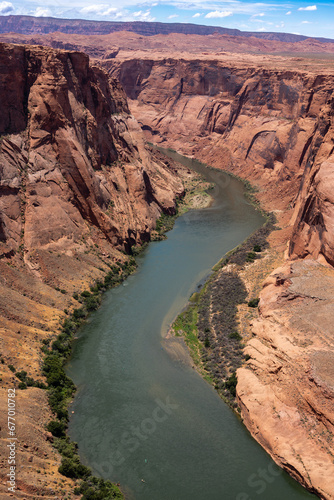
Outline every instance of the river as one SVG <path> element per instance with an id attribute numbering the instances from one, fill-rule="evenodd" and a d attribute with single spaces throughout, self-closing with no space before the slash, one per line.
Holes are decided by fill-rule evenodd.
<path id="1" fill-rule="evenodd" d="M 184 360 L 171 356 L 164 339 L 168 326 L 186 304 L 188 299 L 223 255 L 241 242 L 264 222 L 262 215 L 246 200 L 242 183 L 222 172 L 206 168 L 197 162 L 176 156 L 187 165 L 202 173 L 215 187 L 212 191 L 214 202 L 209 208 L 191 211 L 178 218 L 167 240 L 152 243 L 138 258 L 138 271 L 119 287 L 107 292 L 100 308 L 79 331 L 67 372 L 78 387 L 71 409 L 69 432 L 72 439 L 78 443 L 81 460 L 103 478 L 120 483 L 127 499 L 142 500 L 294 500 L 315 498 L 276 466 L 270 458 L 252 438 L 239 419 L 219 397 L 213 388 Z"/>

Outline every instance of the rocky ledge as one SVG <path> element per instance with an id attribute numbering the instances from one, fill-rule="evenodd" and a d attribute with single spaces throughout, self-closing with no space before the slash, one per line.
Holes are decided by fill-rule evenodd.
<path id="1" fill-rule="evenodd" d="M 334 270 L 313 260 L 287 262 L 281 269 L 276 269 L 264 283 L 264 288 L 260 295 L 260 317 L 252 323 L 253 338 L 248 341 L 245 353 L 251 356 L 244 367 L 239 369 L 237 390 L 238 400 L 246 426 L 277 463 L 311 491 L 325 499 L 332 499 L 334 488 L 333 436 L 334 428 L 334 329 L 333 325 L 334 309 Z"/>

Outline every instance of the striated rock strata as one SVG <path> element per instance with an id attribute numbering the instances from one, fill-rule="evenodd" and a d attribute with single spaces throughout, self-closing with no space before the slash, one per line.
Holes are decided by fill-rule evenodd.
<path id="1" fill-rule="evenodd" d="M 315 75 L 309 72 L 287 70 L 283 67 L 275 71 L 269 69 L 269 61 L 265 62 L 264 67 L 258 67 L 251 58 L 249 63 L 239 59 L 234 65 L 231 57 L 226 64 L 223 56 L 206 58 L 202 54 L 196 61 L 191 54 L 181 59 L 150 58 L 145 54 L 140 60 L 121 53 L 113 60 L 105 63 L 111 74 L 119 78 L 129 99 L 131 110 L 141 123 L 147 137 L 151 140 L 195 156 L 212 165 L 232 171 L 255 182 L 266 191 L 260 195 L 263 201 L 269 200 L 268 207 L 275 198 L 275 209 L 286 209 L 294 203 L 310 153 L 309 149 L 315 133 L 318 117 L 332 94 L 332 74 Z M 317 149 L 326 132 L 325 127 L 318 130 L 314 145 Z"/>
<path id="2" fill-rule="evenodd" d="M 265 282 L 260 301 L 260 316 L 252 322 L 253 338 L 248 341 L 245 351 L 250 357 L 245 367 L 238 369 L 237 395 L 244 422 L 253 435 L 271 455 L 275 461 L 306 487 L 324 499 L 332 499 L 334 488 L 333 434 L 334 430 L 334 331 L 333 327 L 334 307 L 333 295 L 334 287 L 334 270 L 311 260 L 287 262 L 282 268 L 275 270 Z"/>

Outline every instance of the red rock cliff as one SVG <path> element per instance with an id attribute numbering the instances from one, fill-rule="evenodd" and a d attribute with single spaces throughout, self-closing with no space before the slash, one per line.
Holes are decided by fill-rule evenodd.
<path id="1" fill-rule="evenodd" d="M 130 107 L 142 125 L 146 135 L 156 142 L 160 142 L 200 158 L 215 166 L 227 169 L 254 180 L 265 189 L 270 199 L 274 197 L 277 202 L 276 209 L 281 209 L 293 204 L 308 160 L 309 150 L 320 113 L 324 113 L 324 108 L 331 93 L 332 76 L 324 74 L 319 76 L 312 73 L 282 69 L 273 70 L 266 67 L 259 67 L 255 64 L 238 61 L 233 65 L 230 59 L 224 63 L 224 57 L 206 60 L 204 55 L 195 60 L 189 56 L 182 59 L 150 58 L 146 55 L 140 60 L 120 55 L 116 59 L 105 63 L 111 73 L 119 78 L 130 100 Z M 321 128 L 319 124 L 319 138 L 315 140 L 314 146 L 319 147 Z M 262 66 L 270 66 L 268 62 Z"/>
<path id="2" fill-rule="evenodd" d="M 145 148 L 140 129 L 129 112 L 125 96 L 119 84 L 98 68 L 90 66 L 88 56 L 74 52 L 70 53 L 43 48 L 2 45 L 0 55 L 2 74 L 1 91 L 3 110 L 0 120 L 1 146 L 1 202 L 0 239 L 16 251 L 21 244 L 27 253 L 36 248 L 55 247 L 60 242 L 69 246 L 73 245 L 87 233 L 87 223 L 95 227 L 114 247 L 125 248 L 147 239 L 161 210 L 172 213 L 175 209 L 175 195 L 182 193 L 182 186 L 169 171 L 154 163 Z"/>

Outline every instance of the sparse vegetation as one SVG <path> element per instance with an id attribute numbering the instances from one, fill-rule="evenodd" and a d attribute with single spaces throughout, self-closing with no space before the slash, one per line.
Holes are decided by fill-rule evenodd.
<path id="1" fill-rule="evenodd" d="M 259 298 L 253 298 L 255 299 L 251 299 L 248 303 L 248 307 L 254 308 L 258 307 L 259 302 Z"/>
<path id="2" fill-rule="evenodd" d="M 84 479 L 78 490 L 82 498 L 95 499 L 123 498 L 122 494 L 118 488 L 108 481 L 93 477 L 89 468 L 81 464 L 76 445 L 70 441 L 66 434 L 69 416 L 67 406 L 75 391 L 75 386 L 71 379 L 66 375 L 64 368 L 66 361 L 71 354 L 73 334 L 82 324 L 91 312 L 97 309 L 100 304 L 103 292 L 110 288 L 118 285 L 136 269 L 135 259 L 131 256 L 126 262 L 110 266 L 110 270 L 105 276 L 103 281 L 99 280 L 94 283 L 89 290 L 73 294 L 73 298 L 83 305 L 74 309 L 63 322 L 61 326 L 61 331 L 55 340 L 50 344 L 49 340 L 43 341 L 43 350 L 46 354 L 43 365 L 43 372 L 48 384 L 48 396 L 49 404 L 55 418 L 47 424 L 47 429 L 55 438 L 55 446 L 63 457 L 58 472 L 70 478 Z M 29 380 L 25 372 L 19 372 L 23 384 Z"/>
<path id="3" fill-rule="evenodd" d="M 274 219 L 270 214 L 264 226 L 255 232 L 242 244 L 225 256 L 214 268 L 214 272 L 202 289 L 191 297 L 188 308 L 175 321 L 173 328 L 176 335 L 184 335 L 185 339 L 195 363 L 202 375 L 211 382 L 224 400 L 233 407 L 237 407 L 235 398 L 237 381 L 236 371 L 244 361 L 250 359 L 249 355 L 243 355 L 243 349 L 242 336 L 239 332 L 236 317 L 238 304 L 245 303 L 247 292 L 243 283 L 238 274 L 238 269 L 261 257 L 260 253 L 268 246 L 266 239 L 274 226 Z M 253 299 L 248 302 L 249 307 L 257 307 L 259 299 Z M 224 267 L 228 264 L 235 264 L 234 269 L 227 271 Z"/>
<path id="4" fill-rule="evenodd" d="M 47 387 L 43 382 L 34 380 L 32 377 L 27 376 L 27 372 L 24 370 L 15 373 L 16 376 L 21 382 L 18 387 L 20 389 L 25 389 L 28 387 L 37 387 L 42 389 L 46 389 Z"/>

